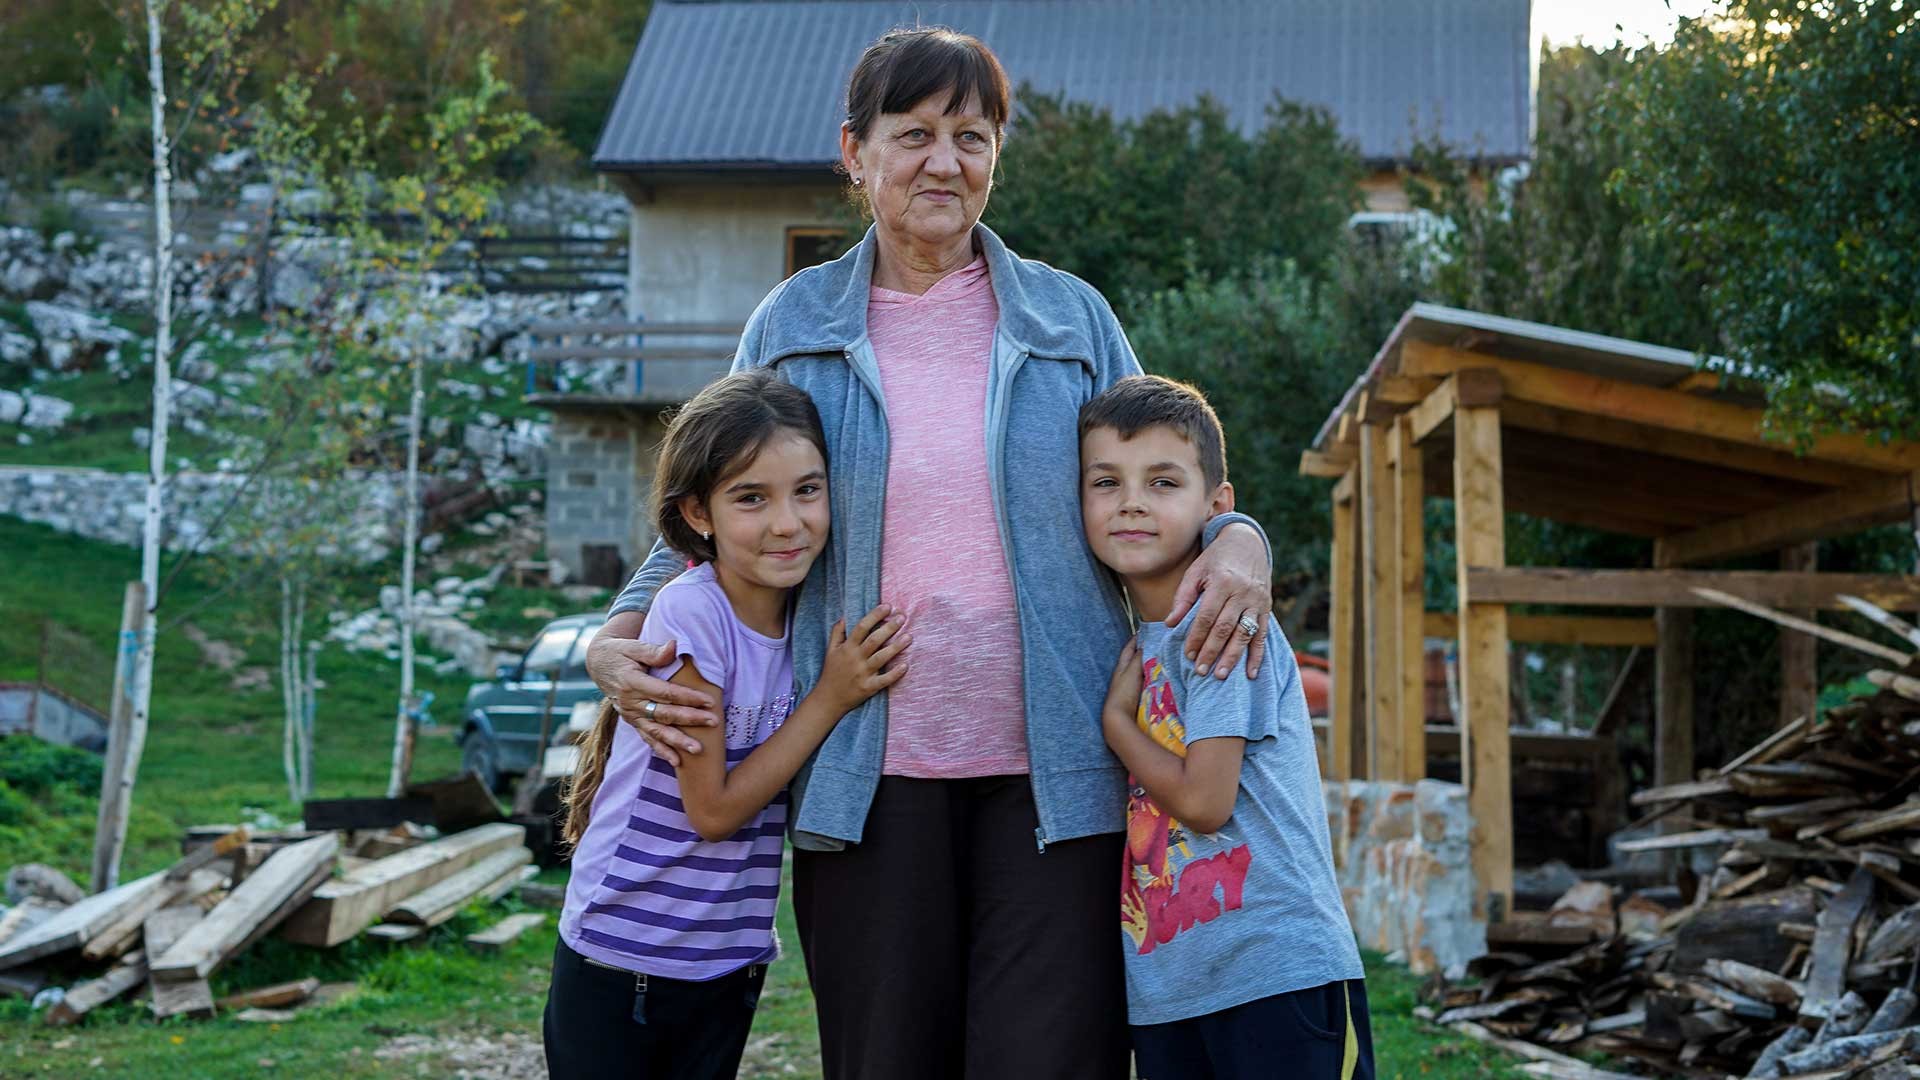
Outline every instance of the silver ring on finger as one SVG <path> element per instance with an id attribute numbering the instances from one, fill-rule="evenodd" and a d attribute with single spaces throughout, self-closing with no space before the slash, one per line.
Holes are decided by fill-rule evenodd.
<path id="1" fill-rule="evenodd" d="M 1251 614 L 1243 614 L 1239 619 L 1236 625 L 1239 632 L 1244 636 L 1250 639 L 1257 635 L 1259 628 L 1259 624 Z"/>
<path id="2" fill-rule="evenodd" d="M 642 713 L 647 720 L 652 721 L 657 719 L 658 702 L 649 700 L 643 706 Z"/>

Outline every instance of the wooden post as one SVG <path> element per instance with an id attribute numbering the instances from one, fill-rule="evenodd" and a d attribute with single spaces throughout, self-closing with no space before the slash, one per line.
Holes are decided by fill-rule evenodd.
<path id="1" fill-rule="evenodd" d="M 1661 786 L 1693 780 L 1694 750 L 1693 677 L 1693 609 L 1679 607 L 1657 608 L 1655 743 L 1655 785 Z"/>
<path id="2" fill-rule="evenodd" d="M 1365 423 L 1361 428 L 1362 511 L 1366 524 L 1364 544 L 1364 604 L 1369 616 L 1366 637 L 1367 736 L 1371 779 L 1396 780 L 1401 777 L 1398 696 L 1400 677 L 1398 658 L 1399 635 L 1394 624 L 1399 590 L 1397 571 L 1398 531 L 1395 525 L 1397 498 L 1390 456 L 1390 429 L 1383 424 Z"/>
<path id="3" fill-rule="evenodd" d="M 1357 614 L 1351 587 L 1355 558 L 1355 501 L 1352 490 L 1355 472 L 1351 468 L 1331 496 L 1332 534 L 1329 574 L 1329 626 L 1332 687 L 1323 777 L 1330 780 L 1346 780 L 1353 775 L 1352 743 L 1358 706 L 1358 660 L 1354 646 L 1354 624 Z"/>
<path id="4" fill-rule="evenodd" d="M 1501 603 L 1476 602 L 1468 589 L 1469 567 L 1504 567 L 1504 509 L 1499 411 L 1496 406 L 1459 407 L 1454 419 L 1459 641 L 1462 716 L 1460 720 L 1462 773 L 1472 817 L 1471 860 L 1483 908 L 1490 922 L 1503 921 L 1511 906 L 1513 855 L 1507 651 L 1508 643 L 1507 610 Z"/>
<path id="5" fill-rule="evenodd" d="M 1394 426 L 1397 543 L 1396 566 L 1398 583 L 1395 626 L 1400 677 L 1397 698 L 1399 710 L 1400 780 L 1411 783 L 1426 777 L 1425 730 L 1426 702 L 1424 608 L 1424 465 L 1421 449 L 1415 443 L 1410 419 L 1402 414 Z"/>
<path id="6" fill-rule="evenodd" d="M 1781 686 L 1779 720 L 1781 725 L 1814 715 L 1818 693 L 1817 639 L 1807 634 L 1784 628 L 1779 631 Z M 1817 542 L 1808 542 L 1783 549 L 1780 554 L 1780 569 L 1789 572 L 1810 572 L 1817 569 Z M 1817 614 L 1810 610 L 1789 612 L 1807 620 L 1814 620 Z"/>
<path id="7" fill-rule="evenodd" d="M 98 894 L 115 886 L 127 828 L 131 777 L 127 777 L 133 712 L 134 665 L 146 607 L 146 589 L 140 581 L 131 581 L 126 585 L 109 712 L 108 742 L 103 772 L 91 872 L 91 892 Z"/>

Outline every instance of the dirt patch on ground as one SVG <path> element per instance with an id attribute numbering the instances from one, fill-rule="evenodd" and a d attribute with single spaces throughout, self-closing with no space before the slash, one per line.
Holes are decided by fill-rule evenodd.
<path id="1" fill-rule="evenodd" d="M 420 1076 L 453 1076 L 462 1080 L 547 1080 L 542 1044 L 536 1036 L 507 1032 L 460 1034 L 440 1037 L 413 1034 L 394 1037 L 373 1052 L 376 1058 L 396 1063 L 415 1062 Z"/>

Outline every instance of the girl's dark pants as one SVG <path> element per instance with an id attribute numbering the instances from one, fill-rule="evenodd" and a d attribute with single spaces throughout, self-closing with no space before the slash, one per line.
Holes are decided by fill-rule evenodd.
<path id="1" fill-rule="evenodd" d="M 795 851 L 794 904 L 818 1016 L 826 1080 L 1007 1080 L 1126 1080 L 1128 1049 L 1118 905 L 1122 837 L 1119 833 L 1036 846 L 1037 817 L 1027 776 L 939 780 L 882 777 L 860 843 L 838 852 Z"/>
<path id="2" fill-rule="evenodd" d="M 556 948 L 551 985 L 543 1021 L 546 1060 L 552 1080 L 604 1080 L 608 1077 L 627 1077 L 636 1080 L 731 1080 L 737 1073 L 765 975 L 764 965 L 753 965 L 704 983 L 646 976 L 644 1000 L 638 1003 L 638 975 L 593 964 L 562 942 Z"/>

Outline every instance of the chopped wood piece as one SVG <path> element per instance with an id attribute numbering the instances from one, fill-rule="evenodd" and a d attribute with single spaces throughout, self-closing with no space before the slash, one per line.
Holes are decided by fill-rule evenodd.
<path id="1" fill-rule="evenodd" d="M 1781 1062 L 1784 1057 L 1803 1048 L 1811 1041 L 1812 1033 L 1805 1028 L 1797 1026 L 1790 1026 L 1764 1048 L 1747 1075 L 1750 1080 L 1772 1080 L 1781 1076 Z"/>
<path id="2" fill-rule="evenodd" d="M 547 917 L 540 913 L 520 913 L 511 915 L 485 930 L 469 935 L 466 939 L 467 945 L 477 951 L 486 953 L 499 951 L 530 929 L 543 925 Z"/>
<path id="3" fill-rule="evenodd" d="M 1615 845 L 1619 851 L 1627 853 L 1684 849 L 1698 847 L 1728 845 L 1741 840 L 1759 840 L 1767 838 L 1765 829 L 1734 829 L 1718 828 L 1677 833 L 1635 840 L 1621 841 Z"/>
<path id="4" fill-rule="evenodd" d="M 425 926 L 383 923 L 367 928 L 366 933 L 368 937 L 394 942 L 410 941 L 421 936 L 428 930 Z"/>
<path id="5" fill-rule="evenodd" d="M 28 898 L 13 906 L 0 916 L 0 944 L 5 942 L 28 929 L 39 924 L 66 907 L 66 905 L 34 898 Z"/>
<path id="6" fill-rule="evenodd" d="M 1874 685 L 1894 693 L 1910 701 L 1920 702 L 1920 679 L 1905 675 L 1876 669 L 1868 672 L 1867 677 Z"/>
<path id="7" fill-rule="evenodd" d="M 156 873 L 85 898 L 61 910 L 30 929 L 17 933 L 0 945 L 0 969 L 16 966 L 46 955 L 82 946 L 101 930 L 114 922 L 127 905 L 140 902 L 149 890 L 161 887 L 164 875 Z"/>
<path id="8" fill-rule="evenodd" d="M 498 851 L 524 845 L 524 828 L 506 823 L 494 823 L 451 835 L 366 864 L 349 875 L 323 884 L 308 902 L 288 920 L 281 932 L 284 938 L 301 944 L 332 947 L 364 930 L 400 902 Z"/>
<path id="9" fill-rule="evenodd" d="M 1825 797 L 1804 802 L 1752 807 L 1745 812 L 1746 820 L 1756 825 L 1774 823 L 1791 826 L 1798 826 L 1823 820 L 1834 813 L 1856 808 L 1862 801 L 1858 795 L 1848 794 Z"/>
<path id="10" fill-rule="evenodd" d="M 160 981 L 188 981 L 204 978 L 274 917 L 283 915 L 287 901 L 314 878 L 316 870 L 329 871 L 338 852 L 338 836 L 329 832 L 317 838 L 278 850 L 153 964 L 153 976 Z"/>
<path id="11" fill-rule="evenodd" d="M 1801 1050 L 1784 1056 L 1781 1061 L 1782 1069 L 1794 1072 L 1804 1072 L 1842 1065 L 1892 1044 L 1899 1044 L 1904 1048 L 1916 1034 L 1920 1032 L 1920 1028 L 1909 1027 L 1882 1033 L 1851 1036 Z"/>
<path id="12" fill-rule="evenodd" d="M 211 1018 L 216 1010 L 208 981 L 203 978 L 180 982 L 154 981 L 150 984 L 152 995 L 149 1008 L 155 1018 L 162 1019 L 174 1016 L 185 1016 L 198 1019 Z"/>
<path id="13" fill-rule="evenodd" d="M 1783 726 L 1720 768 L 1716 775 L 1723 777 L 1748 764 L 1771 761 L 1794 748 L 1805 738 L 1809 725 L 1808 717 L 1801 716 Z"/>
<path id="14" fill-rule="evenodd" d="M 1701 971 L 1709 958 L 1731 959 L 1769 970 L 1780 970 L 1793 944 L 1777 931 L 1781 922 L 1811 922 L 1815 915 L 1813 893 L 1800 887 L 1708 904 L 1684 924 L 1676 933 L 1676 946 L 1669 968 L 1680 973 Z"/>
<path id="15" fill-rule="evenodd" d="M 1709 977 L 1750 997 L 1788 1008 L 1797 1007 L 1803 991 L 1791 981 L 1770 971 L 1734 960 L 1715 958 L 1706 962 L 1703 969 Z"/>
<path id="16" fill-rule="evenodd" d="M 240 826 L 207 844 L 196 847 L 166 872 L 166 880 L 170 882 L 183 882 L 197 870 L 247 844 L 250 836 L 248 827 Z"/>
<path id="17" fill-rule="evenodd" d="M 1894 987 L 1860 1030 L 1860 1034 L 1877 1034 L 1894 1030 L 1904 1026 L 1920 1001 L 1913 991 L 1904 987 Z"/>
<path id="18" fill-rule="evenodd" d="M 1835 1039 L 1859 1033 L 1869 1018 L 1870 1013 L 1866 1001 L 1849 989 L 1832 1008 L 1828 1016 L 1814 1036 L 1813 1045 L 1820 1045 Z"/>
<path id="19" fill-rule="evenodd" d="M 148 971 L 144 953 L 135 951 L 100 977 L 77 985 L 69 990 L 60 1002 L 50 1007 L 44 1015 L 44 1022 L 50 1026 L 66 1026 L 77 1022 L 94 1009 L 132 990 L 146 980 Z"/>
<path id="20" fill-rule="evenodd" d="M 1705 1004 L 1712 1009 L 1723 1010 L 1734 1015 L 1764 1020 L 1774 1019 L 1777 1011 L 1772 1004 L 1746 996 L 1706 978 L 1695 976 L 1677 976 L 1664 972 L 1654 972 L 1651 977 L 1654 985 Z"/>
<path id="21" fill-rule="evenodd" d="M 1856 868 L 1847 884 L 1820 915 L 1812 951 L 1812 967 L 1800 1011 L 1803 1017 L 1825 1019 L 1831 1015 L 1842 994 L 1855 925 L 1872 900 L 1875 878 L 1863 868 Z"/>
<path id="22" fill-rule="evenodd" d="M 1676 801 L 1683 801 L 1732 794 L 1734 789 L 1727 777 L 1721 776 L 1705 780 L 1691 781 L 1644 789 L 1631 796 L 1629 801 L 1632 806 L 1643 806 Z"/>
<path id="23" fill-rule="evenodd" d="M 465 773 L 458 776 L 436 781 L 410 784 L 404 793 L 407 798 L 429 798 L 434 806 L 432 824 L 445 835 L 500 821 L 503 816 L 499 805 L 485 783 L 472 773 Z"/>
<path id="24" fill-rule="evenodd" d="M 1920 649 L 1920 628 L 1893 615 L 1882 608 L 1858 597 L 1842 594 L 1835 598 L 1848 607 Z"/>
<path id="25" fill-rule="evenodd" d="M 565 904 L 566 885 L 549 885 L 525 880 L 517 886 L 516 894 L 520 901 L 531 906 L 559 909 Z"/>
<path id="26" fill-rule="evenodd" d="M 31 998 L 46 986 L 47 980 L 44 972 L 31 969 L 15 969 L 7 972 L 0 972 L 0 997 L 10 997 Z"/>
<path id="27" fill-rule="evenodd" d="M 1877 926 L 1861 952 L 1860 959 L 1865 962 L 1874 962 L 1910 953 L 1916 946 L 1920 946 L 1920 904 L 1913 904 L 1898 911 Z"/>
<path id="28" fill-rule="evenodd" d="M 311 997 L 321 984 L 319 979 L 311 977 L 272 985 L 219 998 L 218 1006 L 222 1009 L 238 1009 L 252 1007 L 272 1008 L 297 1004 Z"/>
<path id="29" fill-rule="evenodd" d="M 524 847 L 516 846 L 497 852 L 414 895 L 403 900 L 387 913 L 389 921 L 430 926 L 438 925 L 453 917 L 470 901 L 491 892 L 485 899 L 497 898 L 519 880 L 519 871 L 531 861 L 532 853 Z"/>
<path id="30" fill-rule="evenodd" d="M 1909 802 L 1898 807 L 1882 812 L 1839 830 L 1833 837 L 1838 843 L 1848 843 L 1889 832 L 1903 830 L 1920 829 L 1920 802 Z"/>

